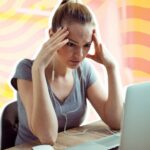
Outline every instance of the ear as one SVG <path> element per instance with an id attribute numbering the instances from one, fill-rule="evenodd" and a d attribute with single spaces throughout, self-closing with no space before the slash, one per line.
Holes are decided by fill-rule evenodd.
<path id="1" fill-rule="evenodd" d="M 52 29 L 49 29 L 49 36 L 50 38 L 53 34 L 53 33 Z"/>

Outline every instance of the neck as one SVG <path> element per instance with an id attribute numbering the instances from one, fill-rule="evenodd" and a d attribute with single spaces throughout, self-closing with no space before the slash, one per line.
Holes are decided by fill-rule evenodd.
<path id="1" fill-rule="evenodd" d="M 56 78 L 59 77 L 64 77 L 65 78 L 68 74 L 72 73 L 72 69 L 70 69 L 68 68 L 59 61 L 58 62 L 55 58 L 54 64 L 54 68 L 53 68 L 55 72 L 56 76 Z"/>

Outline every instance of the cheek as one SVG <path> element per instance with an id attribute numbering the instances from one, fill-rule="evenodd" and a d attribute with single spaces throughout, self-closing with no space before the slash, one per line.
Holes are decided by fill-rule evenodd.
<path id="1" fill-rule="evenodd" d="M 58 53 L 59 58 L 62 59 L 63 57 L 63 60 L 65 56 L 65 52 L 62 50 L 58 50 L 57 55 Z"/>
<path id="2" fill-rule="evenodd" d="M 69 50 L 66 48 L 62 48 L 57 51 L 57 52 L 59 56 L 64 58 L 64 59 L 70 56 Z"/>
<path id="3" fill-rule="evenodd" d="M 57 51 L 59 55 L 64 55 L 66 52 L 66 46 L 64 46 Z"/>

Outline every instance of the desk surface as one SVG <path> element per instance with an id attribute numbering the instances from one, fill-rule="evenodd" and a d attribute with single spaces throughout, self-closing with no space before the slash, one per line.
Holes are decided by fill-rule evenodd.
<path id="1" fill-rule="evenodd" d="M 111 134 L 111 132 L 109 128 L 101 121 L 96 121 L 98 122 L 91 123 L 87 125 L 82 126 L 77 128 L 72 128 L 74 129 L 67 130 L 68 135 L 63 132 L 60 132 L 58 135 L 58 136 L 55 146 L 54 144 L 54 149 L 57 150 L 63 150 L 68 147 L 69 147 L 82 143 L 95 139 L 97 139 Z M 9 150 L 32 150 L 32 146 L 40 144 L 36 140 L 35 142 L 28 144 L 17 145 L 17 146 L 7 149 Z M 87 130 L 85 133 L 86 134 L 74 135 L 72 134 L 80 133 L 86 130 Z"/>

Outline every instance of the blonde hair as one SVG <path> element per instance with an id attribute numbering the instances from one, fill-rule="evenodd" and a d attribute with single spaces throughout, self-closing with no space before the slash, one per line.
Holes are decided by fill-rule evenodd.
<path id="1" fill-rule="evenodd" d="M 90 23 L 94 25 L 95 24 L 93 18 L 93 17 L 90 11 L 86 6 L 79 2 L 76 1 L 78 0 L 63 0 L 60 5 L 57 9 L 52 19 L 52 30 L 55 32 L 58 28 L 63 26 L 64 23 L 70 24 L 72 23 L 76 23 L 74 22 L 82 24 Z"/>

